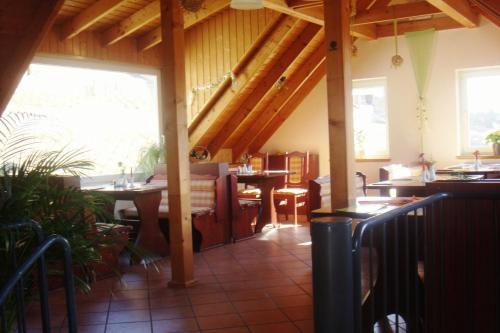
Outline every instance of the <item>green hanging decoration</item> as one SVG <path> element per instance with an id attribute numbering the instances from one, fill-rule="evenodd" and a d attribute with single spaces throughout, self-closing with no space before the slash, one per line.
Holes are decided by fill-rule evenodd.
<path id="1" fill-rule="evenodd" d="M 408 46 L 415 77 L 418 92 L 417 117 L 419 124 L 419 129 L 421 133 L 421 151 L 424 152 L 424 130 L 427 119 L 427 111 L 425 105 L 425 95 L 430 75 L 430 70 L 434 44 L 435 29 L 432 29 L 415 32 L 407 32 L 405 35 Z"/>

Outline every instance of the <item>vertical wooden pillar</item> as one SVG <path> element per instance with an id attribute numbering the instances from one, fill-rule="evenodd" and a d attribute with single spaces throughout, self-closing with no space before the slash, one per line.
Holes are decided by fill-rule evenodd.
<path id="1" fill-rule="evenodd" d="M 329 128 L 330 159 L 331 191 L 332 208 L 347 207 L 349 198 L 354 198 L 355 194 L 354 176 L 355 178 L 354 163 L 352 101 L 352 89 L 350 61 L 351 55 L 351 39 L 349 30 L 350 0 L 324 0 L 325 35 L 327 78 L 328 114 Z"/>
<path id="2" fill-rule="evenodd" d="M 161 0 L 162 58 L 161 83 L 162 87 L 162 118 L 163 130 L 166 142 L 169 210 L 170 242 L 172 273 L 172 279 L 168 285 L 174 287 L 187 287 L 195 283 L 193 271 L 192 227 L 191 220 L 190 185 L 190 170 L 188 156 L 188 137 L 186 104 L 185 63 L 183 13 L 178 0 Z"/>

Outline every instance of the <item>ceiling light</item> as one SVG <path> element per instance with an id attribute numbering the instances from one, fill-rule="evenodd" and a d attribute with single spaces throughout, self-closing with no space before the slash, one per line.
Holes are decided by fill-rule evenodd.
<path id="1" fill-rule="evenodd" d="M 234 9 L 243 10 L 248 10 L 259 9 L 263 8 L 263 1 L 261 0 L 232 0 L 230 4 L 230 7 Z"/>

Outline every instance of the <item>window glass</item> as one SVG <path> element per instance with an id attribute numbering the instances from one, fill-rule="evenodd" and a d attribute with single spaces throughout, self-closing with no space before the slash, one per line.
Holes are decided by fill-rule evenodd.
<path id="1" fill-rule="evenodd" d="M 460 133 L 461 141 L 461 154 L 470 154 L 477 150 L 481 152 L 490 154 L 492 153 L 491 144 L 486 143 L 485 138 L 489 133 L 500 129 L 500 67 L 492 67 L 487 68 L 468 70 L 462 70 L 458 72 L 459 86 Z"/>
<path id="2" fill-rule="evenodd" d="M 81 149 L 85 151 L 82 157 L 93 161 L 96 166 L 95 170 L 88 172 L 89 176 L 118 174 L 121 169 L 117 163 L 122 163 L 127 172 L 136 167 L 140 151 L 144 146 L 159 142 L 158 99 L 157 76 L 155 72 L 126 67 L 116 68 L 100 68 L 97 64 L 67 61 L 37 59 L 25 74 L 7 108 L 6 113 L 22 112 L 36 115 L 38 119 L 33 134 L 39 138 L 40 145 L 39 149 L 45 150 L 62 149 Z"/>
<path id="3" fill-rule="evenodd" d="M 385 78 L 379 78 L 375 79 L 353 80 L 353 111 L 355 152 L 357 159 L 384 158 L 388 158 L 390 154 L 389 150 L 388 129 L 386 98 L 386 82 Z"/>

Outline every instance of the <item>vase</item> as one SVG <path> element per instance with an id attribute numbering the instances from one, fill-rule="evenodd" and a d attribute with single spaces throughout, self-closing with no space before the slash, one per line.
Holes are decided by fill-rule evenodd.
<path id="1" fill-rule="evenodd" d="M 500 156 L 500 143 L 494 143 L 493 146 L 493 154 L 496 156 Z"/>

